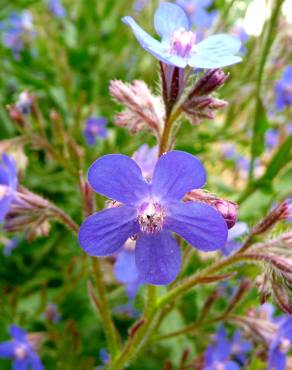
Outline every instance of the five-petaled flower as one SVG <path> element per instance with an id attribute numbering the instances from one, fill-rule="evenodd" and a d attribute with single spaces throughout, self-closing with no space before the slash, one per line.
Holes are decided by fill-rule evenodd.
<path id="1" fill-rule="evenodd" d="M 13 370 L 26 370 L 30 369 L 35 370 L 42 370 L 43 366 L 38 355 L 30 342 L 29 343 L 28 334 L 24 330 L 15 325 L 11 325 L 9 330 L 12 340 L 6 342 L 0 343 L 0 357 L 4 358 L 8 358 L 12 359 L 13 363 Z"/>
<path id="2" fill-rule="evenodd" d="M 15 197 L 17 185 L 18 184 L 17 175 L 17 171 L 15 161 L 10 157 L 3 153 L 2 158 L 2 162 L 0 162 L 0 223 L 3 222 L 5 217 L 8 212 Z"/>
<path id="3" fill-rule="evenodd" d="M 90 117 L 86 120 L 85 125 L 85 127 L 83 131 L 83 134 L 88 145 L 93 145 L 95 144 L 98 137 L 103 139 L 107 137 L 108 133 L 106 128 L 107 120 L 103 117 Z"/>
<path id="4" fill-rule="evenodd" d="M 227 238 L 227 226 L 222 216 L 210 206 L 199 202 L 182 202 L 184 195 L 189 191 L 195 188 L 199 188 L 205 184 L 206 178 L 205 170 L 201 162 L 191 154 L 180 151 L 172 151 L 161 156 L 157 162 L 150 183 L 143 178 L 141 170 L 135 161 L 125 155 L 117 154 L 106 155 L 96 160 L 89 169 L 88 178 L 91 187 L 97 192 L 123 204 L 96 213 L 87 218 L 81 226 L 79 232 L 79 241 L 84 251 L 93 256 L 107 256 L 113 254 L 121 248 L 129 237 L 136 235 L 135 259 L 140 277 L 145 282 L 156 285 L 168 284 L 175 279 L 180 269 L 181 259 L 180 250 L 176 241 L 171 233 L 175 232 L 196 248 L 205 251 L 213 251 L 223 247 Z"/>
<path id="5" fill-rule="evenodd" d="M 161 42 L 155 39 L 147 33 L 129 16 L 123 18 L 124 23 L 131 27 L 137 39 L 143 48 L 149 52 L 162 62 L 182 68 L 188 66 L 199 68 L 218 68 L 234 64 L 240 62 L 241 58 L 235 55 L 240 49 L 241 43 L 237 37 L 225 34 L 219 34 L 213 35 L 196 44 L 196 34 L 190 30 L 190 26 L 188 18 L 182 8 L 175 4 L 169 3 L 161 3 L 154 16 L 154 26 L 156 31 L 162 38 Z"/>

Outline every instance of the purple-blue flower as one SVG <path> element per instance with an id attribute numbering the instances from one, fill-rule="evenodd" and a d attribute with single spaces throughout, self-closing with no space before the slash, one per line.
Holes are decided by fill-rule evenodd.
<path id="1" fill-rule="evenodd" d="M 12 202 L 15 197 L 17 185 L 18 184 L 17 175 L 17 171 L 15 161 L 10 157 L 3 153 L 2 158 L 2 162 L 0 162 L 0 223 L 4 222 L 4 219 L 10 208 Z"/>
<path id="2" fill-rule="evenodd" d="M 2 36 L 4 45 L 8 48 L 11 49 L 15 56 L 18 57 L 20 52 L 24 49 L 25 41 L 30 40 L 34 34 L 33 29 L 32 16 L 29 11 L 25 11 L 19 14 L 14 12 L 9 18 L 1 24 L 1 28 L 3 32 Z"/>
<path id="3" fill-rule="evenodd" d="M 7 257 L 11 256 L 12 251 L 19 245 L 19 240 L 15 238 L 11 239 L 8 239 L 4 240 L 3 255 Z"/>
<path id="4" fill-rule="evenodd" d="M 268 148 L 271 149 L 273 148 L 278 144 L 280 135 L 279 130 L 275 129 L 269 129 L 266 131 L 265 138 L 265 143 Z"/>
<path id="5" fill-rule="evenodd" d="M 230 360 L 230 357 L 232 353 L 232 348 L 230 343 L 227 338 L 226 332 L 223 326 L 220 326 L 216 334 L 215 343 L 207 348 L 205 355 L 205 365 L 202 370 L 239 370 L 240 366 L 234 361 Z"/>
<path id="6" fill-rule="evenodd" d="M 60 0 L 48 0 L 48 7 L 51 13 L 57 17 L 60 18 L 64 18 L 66 15 L 66 11 L 62 4 Z"/>
<path id="7" fill-rule="evenodd" d="M 222 216 L 210 206 L 199 202 L 182 202 L 184 195 L 192 189 L 199 188 L 205 184 L 206 178 L 205 170 L 201 162 L 191 154 L 180 151 L 172 151 L 161 156 L 157 162 L 154 170 L 151 182 L 143 178 L 141 169 L 133 159 L 121 154 L 114 154 L 106 155 L 96 160 L 89 169 L 88 180 L 92 188 L 97 192 L 120 203 L 117 207 L 109 208 L 89 216 L 81 226 L 79 232 L 79 242 L 87 254 L 94 256 L 107 256 L 117 252 L 131 236 L 136 235 L 135 260 L 140 278 L 145 282 L 156 285 L 168 284 L 175 279 L 180 269 L 181 260 L 180 249 L 171 232 L 177 233 L 193 246 L 204 251 L 213 251 L 223 247 L 227 238 L 227 226 Z"/>
<path id="8" fill-rule="evenodd" d="M 232 338 L 230 343 L 231 349 L 232 358 L 233 358 L 242 365 L 244 365 L 246 358 L 247 353 L 248 353 L 252 350 L 252 346 L 250 342 L 242 338 L 241 332 L 238 329 L 234 334 Z"/>
<path id="9" fill-rule="evenodd" d="M 134 241 L 129 240 L 125 245 L 122 250 L 118 253 L 114 268 L 114 272 L 117 279 L 119 281 L 125 285 L 127 290 L 128 298 L 131 300 L 133 300 L 138 291 L 139 287 L 143 282 L 141 280 L 139 276 L 139 272 L 136 266 L 135 259 L 135 251 L 134 249 L 135 245 Z"/>
<path id="10" fill-rule="evenodd" d="M 286 67 L 286 68 L 283 72 L 281 79 L 276 82 L 275 87 L 275 99 L 276 107 L 278 111 L 283 111 L 285 107 L 291 106 L 292 104 L 292 65 L 290 65 Z"/>
<path id="11" fill-rule="evenodd" d="M 207 29 L 211 27 L 216 19 L 218 14 L 219 13 L 215 10 L 208 11 L 208 9 L 212 4 L 214 0 L 176 0 L 176 4 L 178 4 L 185 12 L 188 17 L 190 22 L 196 27 L 196 32 L 198 28 L 199 29 Z"/>
<path id="12" fill-rule="evenodd" d="M 10 358 L 13 362 L 13 370 L 26 370 L 30 369 L 35 370 L 42 370 L 43 366 L 40 359 L 38 355 L 31 344 L 28 339 L 28 334 L 22 329 L 15 325 L 11 325 L 9 330 L 12 340 L 6 342 L 0 343 L 0 357 L 5 358 Z"/>
<path id="13" fill-rule="evenodd" d="M 130 26 L 138 41 L 145 50 L 149 52 L 162 62 L 182 68 L 188 66 L 199 68 L 218 68 L 234 64 L 240 62 L 241 58 L 235 55 L 240 49 L 241 45 L 239 39 L 234 36 L 225 34 L 219 34 L 208 37 L 202 42 L 196 43 L 196 34 L 190 30 L 190 26 L 188 18 L 182 8 L 175 4 L 164 2 L 159 5 L 154 17 L 154 25 L 156 32 L 162 37 L 161 41 L 156 40 L 142 29 L 131 16 L 127 16 L 123 18 L 124 23 Z"/>
<path id="14" fill-rule="evenodd" d="M 292 339 L 292 319 L 290 316 L 280 324 L 278 328 L 277 332 L 274 338 L 271 342 L 269 347 L 269 351 L 268 370 L 286 370 L 286 355 L 289 349 L 291 349 Z"/>
<path id="15" fill-rule="evenodd" d="M 83 131 L 83 134 L 88 145 L 94 145 L 96 142 L 98 137 L 103 139 L 107 137 L 108 133 L 106 128 L 107 120 L 103 117 L 90 117 L 86 120 L 85 125 L 85 127 Z"/>
<path id="16" fill-rule="evenodd" d="M 23 114 L 29 114 L 30 112 L 33 101 L 32 96 L 26 91 L 24 91 L 20 93 L 17 101 L 15 105 L 15 106 L 17 110 L 18 111 Z"/>

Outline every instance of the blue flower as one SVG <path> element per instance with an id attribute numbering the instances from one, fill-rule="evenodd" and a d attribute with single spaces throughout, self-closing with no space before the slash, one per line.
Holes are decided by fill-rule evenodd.
<path id="1" fill-rule="evenodd" d="M 276 104 L 276 109 L 279 111 L 283 111 L 286 106 L 288 106 L 287 107 L 292 105 L 292 65 L 290 65 L 286 67 L 286 68 L 283 72 L 282 76 L 280 80 L 276 82 L 275 86 Z"/>
<path id="2" fill-rule="evenodd" d="M 96 160 L 89 169 L 88 176 L 89 183 L 95 191 L 119 202 L 119 206 L 103 210 L 88 217 L 81 226 L 79 232 L 79 241 L 81 246 L 90 256 L 106 256 L 116 253 L 132 235 L 136 235 L 135 262 L 141 279 L 148 283 L 156 285 L 167 285 L 175 279 L 180 270 L 181 256 L 179 247 L 171 233 L 175 232 L 193 246 L 204 251 L 212 251 L 222 248 L 227 238 L 227 228 L 226 223 L 222 216 L 210 206 L 199 202 L 181 202 L 187 191 L 202 187 L 206 180 L 205 170 L 201 162 L 191 154 L 180 151 L 172 151 L 161 156 L 157 162 L 150 182 L 143 178 L 141 169 L 134 160 L 124 155 L 116 154 L 106 155 Z"/>
<path id="3" fill-rule="evenodd" d="M 19 240 L 14 238 L 13 239 L 9 239 L 5 240 L 4 245 L 3 252 L 4 256 L 8 257 L 11 256 L 12 251 L 19 245 Z"/>
<path id="4" fill-rule="evenodd" d="M 3 222 L 5 217 L 8 212 L 15 197 L 17 185 L 18 184 L 17 175 L 17 171 L 15 161 L 10 157 L 3 153 L 2 158 L 2 162 L 0 162 L 0 223 Z"/>
<path id="5" fill-rule="evenodd" d="M 85 123 L 85 127 L 83 131 L 83 134 L 88 145 L 94 145 L 96 142 L 97 138 L 101 138 L 103 139 L 107 137 L 108 133 L 106 128 L 107 120 L 103 117 L 91 117 L 87 119 Z"/>
<path id="6" fill-rule="evenodd" d="M 292 341 L 292 318 L 290 317 L 283 321 L 278 328 L 277 333 L 274 338 L 271 342 L 269 348 L 269 353 L 268 370 L 286 370 L 286 354 L 291 347 Z"/>
<path id="7" fill-rule="evenodd" d="M 234 361 L 230 360 L 230 357 L 232 353 L 231 344 L 228 340 L 226 333 L 223 327 L 224 326 L 220 326 L 216 334 L 215 343 L 207 348 L 205 355 L 205 365 L 202 370 L 239 370 L 240 368 L 238 364 Z"/>
<path id="8" fill-rule="evenodd" d="M 22 329 L 15 325 L 11 325 L 9 330 L 12 340 L 6 342 L 0 343 L 0 357 L 5 358 L 10 358 L 13 362 L 13 370 L 26 370 L 30 369 L 35 370 L 42 370 L 43 366 L 38 355 L 35 351 L 28 339 L 27 333 Z"/>
<path id="9" fill-rule="evenodd" d="M 232 337 L 230 345 L 231 345 L 231 350 L 232 358 L 233 358 L 242 365 L 244 365 L 246 358 L 247 353 L 248 353 L 252 350 L 252 346 L 250 342 L 242 338 L 241 331 L 237 330 Z"/>
<path id="10" fill-rule="evenodd" d="M 60 0 L 48 0 L 48 7 L 52 14 L 59 18 L 64 18 L 66 15 L 66 11 L 62 4 Z"/>
<path id="11" fill-rule="evenodd" d="M 196 35 L 190 29 L 189 20 L 183 10 L 177 5 L 170 3 L 161 3 L 154 16 L 154 26 L 156 31 L 162 38 L 161 43 L 147 33 L 136 23 L 132 17 L 127 16 L 123 18 L 124 23 L 130 26 L 141 46 L 162 62 L 182 68 L 188 66 L 199 68 L 217 68 L 227 66 L 241 61 L 241 58 L 235 55 L 239 51 L 241 44 L 237 37 L 224 34 L 219 34 L 208 37 L 202 42 L 196 43 Z"/>
<path id="12" fill-rule="evenodd" d="M 280 135 L 279 130 L 275 129 L 269 129 L 266 131 L 265 138 L 265 142 L 266 146 L 270 149 L 272 149 L 278 144 Z"/>
<path id="13" fill-rule="evenodd" d="M 15 56 L 18 57 L 20 52 L 24 49 L 24 39 L 28 40 L 31 39 L 34 34 L 33 29 L 32 16 L 29 11 L 25 11 L 19 14 L 14 13 L 10 16 L 8 20 L 3 22 L 1 25 L 1 29 L 4 31 L 2 36 L 4 45 L 8 48 L 11 49 Z"/>
<path id="14" fill-rule="evenodd" d="M 212 5 L 213 1 L 211 0 L 177 0 L 176 2 L 179 6 L 183 8 L 191 23 L 195 25 L 196 29 L 207 29 L 211 27 L 216 19 L 218 14 L 217 10 L 208 11 L 208 8 Z"/>
<path id="15" fill-rule="evenodd" d="M 17 101 L 15 105 L 15 106 L 17 110 L 18 111 L 23 114 L 29 114 L 30 112 L 33 101 L 33 99 L 31 95 L 26 91 L 24 91 L 20 93 Z"/>

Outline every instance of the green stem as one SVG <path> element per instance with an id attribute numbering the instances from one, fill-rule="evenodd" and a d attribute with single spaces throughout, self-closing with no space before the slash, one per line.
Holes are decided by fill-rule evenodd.
<path id="1" fill-rule="evenodd" d="M 159 149 L 159 156 L 166 152 L 170 149 L 169 146 L 173 124 L 179 116 L 181 114 L 181 110 L 178 108 L 166 118 L 165 124 L 160 142 Z"/>
<path id="2" fill-rule="evenodd" d="M 207 267 L 201 271 L 194 275 L 182 281 L 181 283 L 171 290 L 160 299 L 158 300 L 157 305 L 159 308 L 164 306 L 181 295 L 187 292 L 191 288 L 200 283 L 204 277 L 210 276 L 212 274 L 237 262 L 243 260 L 249 260 L 248 256 L 243 254 L 238 255 L 234 255 L 228 258 L 229 259 L 220 260 L 212 265 Z"/>
<path id="3" fill-rule="evenodd" d="M 123 369 L 125 365 L 131 361 L 136 355 L 140 350 L 148 339 L 154 328 L 152 325 L 156 316 L 156 305 L 157 287 L 150 285 L 147 288 L 147 300 L 143 316 L 135 323 L 133 328 L 132 333 L 130 333 L 129 338 L 123 350 L 117 358 L 113 360 L 107 369 L 112 370 Z"/>
<path id="4" fill-rule="evenodd" d="M 277 0 L 274 7 L 270 21 L 268 27 L 261 54 L 261 57 L 259 62 L 259 66 L 256 84 L 256 103 L 254 119 L 253 128 L 253 133 L 251 147 L 251 153 L 252 155 L 250 164 L 249 175 L 249 182 L 253 181 L 254 173 L 254 169 L 256 157 L 258 156 L 258 148 L 259 144 L 258 139 L 259 139 L 258 134 L 261 128 L 261 123 L 259 117 L 259 111 L 260 113 L 262 103 L 261 98 L 261 91 L 263 76 L 264 69 L 272 44 L 278 17 L 280 13 L 281 7 L 284 1 L 285 0 Z"/>
<path id="5" fill-rule="evenodd" d="M 118 354 L 119 347 L 119 343 L 117 334 L 111 315 L 107 297 L 106 292 L 105 286 L 103 282 L 102 273 L 99 260 L 98 258 L 92 258 L 92 264 L 95 277 L 96 281 L 96 286 L 98 295 L 99 303 L 99 309 L 107 341 L 109 350 L 113 359 Z"/>

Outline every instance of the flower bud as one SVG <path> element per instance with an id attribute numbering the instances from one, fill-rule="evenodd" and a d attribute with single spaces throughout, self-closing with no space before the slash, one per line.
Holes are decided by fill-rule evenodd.
<path id="1" fill-rule="evenodd" d="M 213 92 L 223 85 L 226 80 L 229 77 L 222 70 L 218 69 L 211 69 L 205 73 L 205 75 L 198 80 L 192 89 L 189 94 L 189 97 L 198 96 L 209 94 Z"/>
<path id="2" fill-rule="evenodd" d="M 233 227 L 237 220 L 237 215 L 238 205 L 232 201 L 219 198 L 205 191 L 201 190 L 193 190 L 188 192 L 184 198 L 185 201 L 196 201 L 208 204 L 217 210 L 221 214 L 225 221 L 229 229 Z"/>
<path id="3" fill-rule="evenodd" d="M 111 96 L 124 106 L 125 110 L 117 115 L 116 120 L 116 125 L 128 127 L 133 134 L 147 128 L 153 131 L 158 137 L 161 133 L 165 114 L 163 105 L 159 97 L 153 95 L 144 81 L 139 81 L 137 80 L 130 84 L 117 80 L 112 80 L 109 88 Z"/>
<path id="4" fill-rule="evenodd" d="M 161 62 L 160 64 L 161 70 L 162 94 L 166 109 L 166 113 L 169 114 L 171 111 L 174 105 L 180 97 L 185 86 L 184 69 L 174 66 L 166 64 Z"/>

